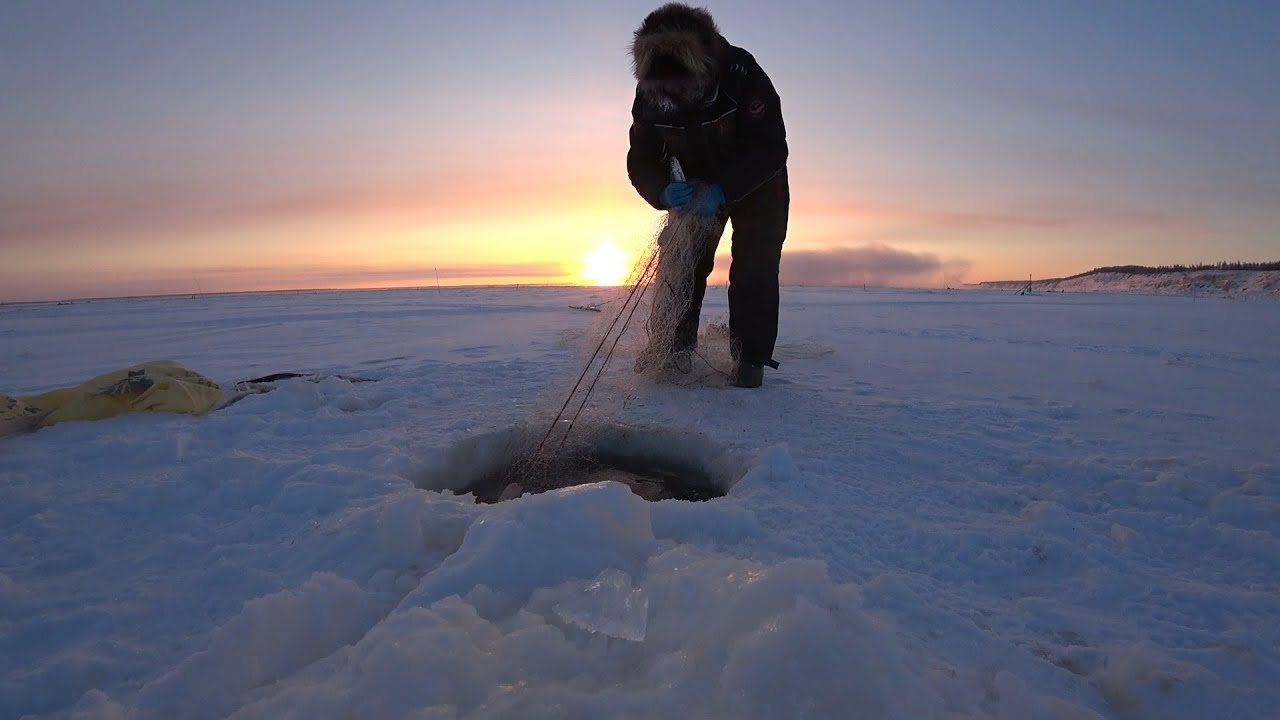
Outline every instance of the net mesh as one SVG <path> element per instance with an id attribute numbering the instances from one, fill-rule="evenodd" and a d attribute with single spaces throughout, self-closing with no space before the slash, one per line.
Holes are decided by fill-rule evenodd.
<path id="1" fill-rule="evenodd" d="M 636 290 L 638 309 L 635 320 L 628 325 L 617 353 L 634 372 L 632 388 L 638 392 L 640 384 L 655 382 L 681 384 L 724 384 L 733 361 L 725 318 L 711 318 L 701 311 L 700 301 L 689 311 L 698 283 L 710 270 L 718 240 L 724 229 L 723 221 L 714 217 L 704 218 L 691 213 L 667 213 L 648 240 L 638 251 L 623 297 Z M 606 310 L 589 333 L 590 339 L 597 339 L 608 332 L 613 313 Z M 589 339 L 585 345 L 595 347 Z"/>

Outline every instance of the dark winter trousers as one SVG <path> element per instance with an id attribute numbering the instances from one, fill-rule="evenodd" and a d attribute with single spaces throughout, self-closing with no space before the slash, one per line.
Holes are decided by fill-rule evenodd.
<path id="1" fill-rule="evenodd" d="M 773 358 L 779 323 L 779 273 L 781 254 L 787 231 L 790 197 L 787 171 L 785 166 L 777 175 L 726 211 L 722 211 L 699 247 L 703 248 L 702 256 L 696 264 L 693 290 L 676 330 L 675 347 L 691 348 L 695 345 L 700 315 L 708 278 L 714 268 L 714 256 L 727 222 L 732 221 L 731 256 L 728 291 L 730 341 L 735 361 L 778 367 Z"/>

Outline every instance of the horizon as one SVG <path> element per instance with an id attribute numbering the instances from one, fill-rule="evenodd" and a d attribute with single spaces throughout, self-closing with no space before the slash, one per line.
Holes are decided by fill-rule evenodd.
<path id="1" fill-rule="evenodd" d="M 611 284 L 623 281 L 662 217 L 634 194 L 624 170 L 633 84 L 626 49 L 631 33 L 656 2 L 521 4 L 430 8 L 386 2 L 364 7 L 287 1 L 267 8 L 246 2 L 97 8 L 54 2 L 0 7 L 0 86 L 19 101 L 0 108 L 0 303 L 49 302 L 113 297 L 412 287 Z M 792 211 L 782 270 L 787 286 L 942 287 L 1032 276 L 1052 278 L 1133 261 L 1193 265 L 1230 257 L 1268 259 L 1280 233 L 1280 95 L 1269 91 L 1280 53 L 1268 30 L 1280 24 L 1280 6 L 1216 7 L 1150 2 L 1045 8 L 991 0 L 960 7 L 937 0 L 908 7 L 798 3 L 784 7 L 753 1 L 707 4 L 728 40 L 755 55 L 780 92 L 791 147 Z M 722 238 L 711 283 L 724 284 L 732 227 Z"/>
<path id="2" fill-rule="evenodd" d="M 292 287 L 213 291 L 163 292 L 145 294 L 66 297 L 32 300 L 10 300 L 0 297 L 0 306 L 32 304 L 67 304 L 127 300 L 210 297 L 244 295 L 306 293 L 417 291 L 425 292 L 451 290 L 504 289 L 577 289 L 620 290 L 631 286 L 624 283 L 611 285 L 576 282 L 512 282 L 506 283 L 365 286 L 351 287 Z M 780 282 L 780 288 L 922 290 L 977 288 L 985 284 L 1022 283 L 1028 281 L 1013 277 L 997 279 L 981 279 L 958 282 L 947 285 L 856 283 L 828 283 Z M 1030 277 L 1032 282 L 1053 282 L 1110 270 L 1117 266 L 1102 266 L 1078 273 L 1049 277 Z M 708 288 L 725 287 L 728 280 L 721 278 L 708 284 Z M 1224 272 L 1276 272 L 1273 270 L 1243 270 L 1229 269 Z M 1212 270 L 1211 264 L 1204 268 L 1191 268 L 1191 271 Z M 1156 266 L 1129 265 L 1150 269 Z M 1264 261 L 1255 264 L 1278 264 Z"/>
<path id="3" fill-rule="evenodd" d="M 148 294 L 91 296 L 52 298 L 41 300 L 5 300 L 0 297 L 0 306 L 33 304 L 62 304 L 130 300 L 212 297 L 246 295 L 365 292 L 417 291 L 442 293 L 446 290 L 468 290 L 501 289 L 505 290 L 542 289 L 625 290 L 629 285 L 595 285 L 580 283 L 493 283 L 488 284 L 418 285 L 403 285 L 356 287 L 303 287 L 216 291 L 176 292 Z M 781 283 L 780 288 L 825 288 L 832 289 L 845 288 L 852 289 L 863 287 L 870 289 L 916 290 L 937 289 L 931 286 L 851 284 L 795 284 Z M 708 288 L 724 287 L 726 282 L 709 283 Z M 970 287 L 991 280 L 977 283 L 962 283 Z"/>

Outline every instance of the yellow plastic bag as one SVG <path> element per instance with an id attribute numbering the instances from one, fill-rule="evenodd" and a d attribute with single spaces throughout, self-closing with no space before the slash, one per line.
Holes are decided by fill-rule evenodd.
<path id="1" fill-rule="evenodd" d="M 19 398 L 0 394 L 0 437 L 10 434 L 35 428 L 44 417 L 50 413 L 34 407 Z"/>
<path id="2" fill-rule="evenodd" d="M 0 397 L 15 401 L 11 410 L 0 404 L 0 434 L 4 434 L 3 422 L 10 417 L 16 427 L 24 417 L 28 423 L 35 417 L 34 427 L 45 427 L 61 422 L 75 420 L 98 420 L 133 412 L 167 412 L 200 415 L 217 406 L 222 397 L 222 389 L 217 383 L 174 361 L 154 361 L 100 375 L 75 387 L 60 389 L 33 396 L 13 398 Z"/>

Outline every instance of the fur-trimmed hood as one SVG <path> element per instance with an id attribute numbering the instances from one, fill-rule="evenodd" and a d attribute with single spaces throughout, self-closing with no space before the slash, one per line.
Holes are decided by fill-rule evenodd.
<path id="1" fill-rule="evenodd" d="M 705 10 L 672 1 L 649 13 L 635 33 L 631 48 L 632 69 L 640 91 L 649 96 L 691 100 L 693 96 L 708 89 L 716 82 L 718 70 L 727 44 L 710 13 Z"/>

